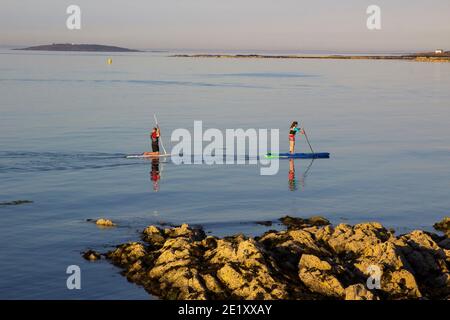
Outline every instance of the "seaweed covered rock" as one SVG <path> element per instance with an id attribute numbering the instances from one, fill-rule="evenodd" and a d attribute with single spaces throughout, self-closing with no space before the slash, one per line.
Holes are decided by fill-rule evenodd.
<path id="1" fill-rule="evenodd" d="M 286 216 L 281 218 L 280 217 L 280 221 L 286 226 L 290 229 L 301 228 L 311 226 L 323 226 L 328 225 L 331 223 L 326 218 L 319 216 L 314 216 L 306 219 L 288 216 Z"/>
<path id="2" fill-rule="evenodd" d="M 82 253 L 83 258 L 89 261 L 93 261 L 101 259 L 101 254 L 95 251 L 90 249 Z"/>
<path id="3" fill-rule="evenodd" d="M 147 227 L 142 234 L 143 243 L 135 242 L 121 245 L 106 255 L 112 262 L 121 267 L 129 280 L 144 286 L 148 292 L 165 299 L 337 299 L 360 300 L 395 299 L 444 299 L 450 295 L 450 252 L 447 248 L 448 237 L 416 231 L 398 237 L 378 223 L 364 223 L 353 226 L 342 224 L 335 227 L 322 219 L 304 219 L 298 220 L 289 218 L 287 230 L 266 232 L 262 236 L 253 238 L 240 235 L 221 238 L 205 235 L 202 229 L 185 225 L 163 229 L 153 226 Z M 376 286 L 368 286 L 369 279 L 374 279 Z"/>
<path id="4" fill-rule="evenodd" d="M 420 282 L 421 289 L 430 293 L 431 296 L 450 295 L 450 284 L 449 261 L 446 250 L 438 245 L 431 237 L 431 236 L 420 230 L 417 230 L 400 237 L 397 242 L 400 251 L 403 255 L 413 271 L 416 277 Z"/>
<path id="5" fill-rule="evenodd" d="M 360 284 L 356 284 L 350 286 L 345 289 L 345 300 L 379 300 L 379 298 L 366 288 L 364 285 Z"/>
<path id="6" fill-rule="evenodd" d="M 446 217 L 441 221 L 439 222 L 434 224 L 434 228 L 439 231 L 443 232 L 448 236 L 450 236 L 450 217 Z"/>
<path id="7" fill-rule="evenodd" d="M 33 203 L 33 201 L 27 200 L 16 200 L 12 201 L 0 202 L 0 206 L 11 206 L 24 204 L 28 204 Z"/>
<path id="8" fill-rule="evenodd" d="M 163 231 L 157 227 L 152 225 L 153 226 L 149 226 L 145 229 L 144 229 L 142 237 L 145 242 L 155 245 L 160 245 L 164 244 L 165 240 L 165 237 Z"/>
<path id="9" fill-rule="evenodd" d="M 335 269 L 329 262 L 322 260 L 316 256 L 313 255 L 303 254 L 300 260 L 299 267 L 299 276 L 303 283 L 312 291 L 328 297 L 343 298 L 345 295 L 345 290 L 341 283 L 335 275 Z"/>
<path id="10" fill-rule="evenodd" d="M 116 226 L 116 224 L 112 222 L 112 221 L 108 219 L 101 218 L 95 221 L 96 225 L 100 227 L 104 227 L 109 228 L 107 227 L 112 227 Z"/>
<path id="11" fill-rule="evenodd" d="M 322 240 L 328 244 L 333 250 L 335 252 L 339 254 L 347 254 L 360 255 L 369 246 L 373 246 L 379 244 L 388 240 L 392 235 L 389 231 L 384 228 L 380 223 L 364 223 L 353 226 L 344 224 L 340 224 L 334 228 L 330 227 L 324 230 L 329 232 L 323 232 L 318 234 L 318 239 Z"/>
<path id="12" fill-rule="evenodd" d="M 148 247 L 135 243 L 120 246 L 115 250 L 109 253 L 108 257 L 116 264 L 124 268 L 126 276 L 130 279 L 145 286 L 148 291 L 167 299 L 217 299 L 231 297 L 245 299 L 257 299 L 286 298 L 287 295 L 282 284 L 271 276 L 271 271 L 259 246 L 254 240 L 239 236 L 233 238 L 219 239 L 212 237 L 205 237 L 203 232 L 198 229 L 191 229 L 186 225 L 164 231 L 152 226 L 144 229 L 144 239 L 153 241 Z M 159 243 L 164 237 L 164 244 L 156 249 L 153 245 L 156 238 Z"/>

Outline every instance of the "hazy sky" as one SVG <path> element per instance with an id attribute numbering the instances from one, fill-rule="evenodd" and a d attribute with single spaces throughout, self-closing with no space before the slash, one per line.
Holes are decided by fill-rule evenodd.
<path id="1" fill-rule="evenodd" d="M 250 50 L 323 50 L 348 51 L 378 51 L 450 49 L 450 0 L 308 0 L 127 0 L 0 0 L 0 45 L 30 45 L 63 42 L 110 44 L 135 48 L 164 48 Z M 366 27 L 366 8 L 372 4 L 380 5 L 382 12 L 382 31 L 369 31 Z M 66 8 L 72 4 L 80 5 L 82 12 L 82 30 L 71 31 L 66 28 Z"/>

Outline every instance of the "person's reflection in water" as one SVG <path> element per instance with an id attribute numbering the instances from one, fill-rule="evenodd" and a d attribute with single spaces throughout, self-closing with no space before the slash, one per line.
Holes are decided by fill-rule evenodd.
<path id="1" fill-rule="evenodd" d="M 156 159 L 152 159 L 151 171 L 150 176 L 151 180 L 153 183 L 153 190 L 158 193 L 159 189 L 160 172 L 159 167 L 159 158 L 154 158 Z"/>
<path id="2" fill-rule="evenodd" d="M 290 191 L 296 191 L 297 189 L 297 182 L 295 176 L 295 166 L 294 159 L 289 159 L 289 172 L 288 176 L 289 180 L 289 187 Z"/>
<path id="3" fill-rule="evenodd" d="M 295 163 L 293 158 L 289 159 L 289 172 L 288 176 L 289 188 L 290 191 L 297 191 L 299 186 L 300 186 L 300 190 L 304 190 L 305 188 L 305 181 L 311 167 L 314 161 L 314 159 L 312 160 L 308 166 L 303 174 L 297 179 L 296 180 L 295 171 Z"/>

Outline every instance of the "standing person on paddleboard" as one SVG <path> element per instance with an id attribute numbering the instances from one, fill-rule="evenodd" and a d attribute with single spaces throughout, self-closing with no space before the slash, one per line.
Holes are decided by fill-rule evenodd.
<path id="1" fill-rule="evenodd" d="M 156 155 L 160 154 L 159 153 L 159 143 L 160 131 L 159 127 L 154 127 L 153 130 L 150 135 L 152 146 L 152 153 L 154 153 Z"/>
<path id="2" fill-rule="evenodd" d="M 297 132 L 300 132 L 300 134 L 304 134 L 304 130 L 303 129 L 298 127 L 298 123 L 299 122 L 295 121 L 291 124 L 289 132 L 289 149 L 291 154 L 294 154 L 295 144 L 295 136 Z"/>
<path id="3" fill-rule="evenodd" d="M 159 154 L 159 145 L 160 131 L 159 127 L 154 127 L 151 133 L 150 134 L 151 143 L 152 147 L 152 152 L 145 152 L 144 151 L 143 156 L 158 156 Z"/>

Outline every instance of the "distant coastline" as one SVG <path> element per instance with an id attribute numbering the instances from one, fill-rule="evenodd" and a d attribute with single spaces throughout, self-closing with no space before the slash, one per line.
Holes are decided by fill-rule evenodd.
<path id="1" fill-rule="evenodd" d="M 142 52 L 138 50 L 126 48 L 114 46 L 94 44 L 79 44 L 63 43 L 57 44 L 53 43 L 55 44 L 45 45 L 34 46 L 23 48 L 17 48 L 12 50 L 18 50 L 41 51 L 65 51 L 74 52 L 72 51 L 81 52 Z"/>
<path id="2" fill-rule="evenodd" d="M 347 60 L 400 60 L 426 62 L 450 62 L 450 50 L 439 54 L 433 52 L 398 55 L 272 55 L 250 54 L 178 54 L 170 56 L 172 57 L 199 58 L 221 58 L 244 59 L 324 59 Z"/>

